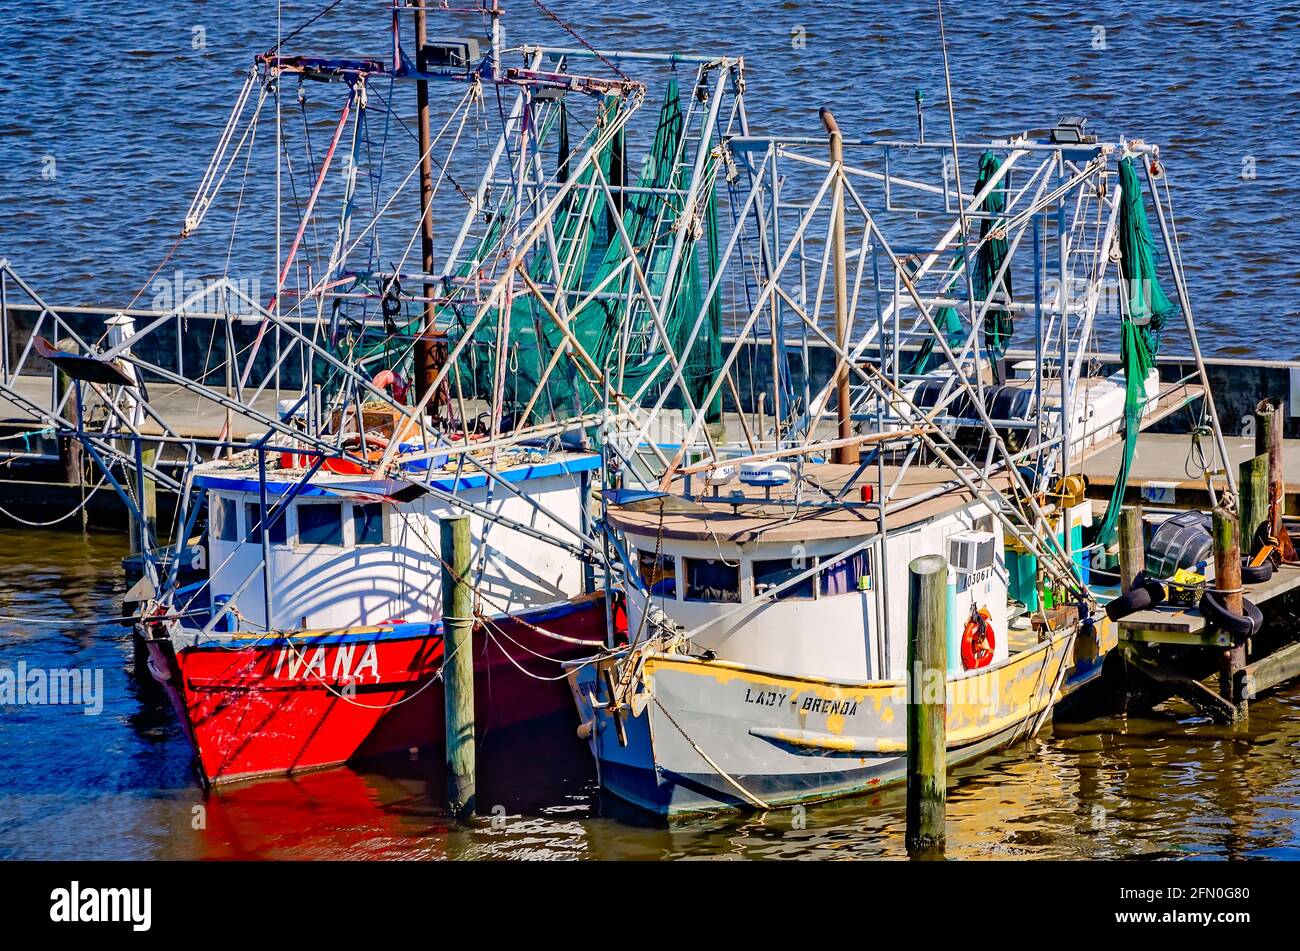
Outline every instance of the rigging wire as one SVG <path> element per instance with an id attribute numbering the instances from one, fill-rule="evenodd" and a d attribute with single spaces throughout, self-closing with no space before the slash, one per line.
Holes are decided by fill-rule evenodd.
<path id="1" fill-rule="evenodd" d="M 551 10 L 540 0 L 532 0 L 538 9 L 557 24 L 621 79 L 625 82 L 632 82 L 630 78 L 620 70 L 584 38 L 572 27 Z"/>

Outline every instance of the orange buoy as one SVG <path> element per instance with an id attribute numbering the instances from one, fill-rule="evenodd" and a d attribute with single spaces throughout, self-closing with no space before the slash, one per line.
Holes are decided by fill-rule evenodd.
<path id="1" fill-rule="evenodd" d="M 987 608 L 972 609 L 971 617 L 964 629 L 961 642 L 961 656 L 964 669 L 969 670 L 987 667 L 993 659 L 995 647 L 995 635 Z"/>

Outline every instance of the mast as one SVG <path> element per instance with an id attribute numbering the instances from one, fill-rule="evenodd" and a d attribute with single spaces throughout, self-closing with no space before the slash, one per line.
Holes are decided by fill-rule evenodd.
<path id="1" fill-rule="evenodd" d="M 416 50 L 416 67 L 421 77 L 416 81 L 418 112 L 418 146 L 420 150 L 420 186 L 422 271 L 427 278 L 434 271 L 432 202 L 433 190 L 433 166 L 431 148 L 428 81 L 423 77 L 426 71 L 427 22 L 424 0 L 407 0 L 413 8 Z M 425 283 L 423 287 L 423 318 L 414 350 L 414 381 L 416 402 L 420 404 L 435 380 L 439 369 L 434 338 L 435 326 L 434 284 Z M 436 411 L 436 400 L 424 402 L 429 416 Z"/>
<path id="2" fill-rule="evenodd" d="M 844 195 L 843 142 L 841 132 L 830 110 L 824 107 L 819 112 L 830 139 L 830 160 L 836 176 L 832 208 L 832 237 L 835 325 L 838 344 L 847 353 L 849 349 L 848 306 Z M 852 435 L 849 370 L 848 362 L 842 358 L 838 361 L 836 373 L 838 434 L 840 440 L 848 440 Z M 860 461 L 860 449 L 857 443 L 839 445 L 834 451 L 833 459 L 837 463 L 855 465 Z"/>

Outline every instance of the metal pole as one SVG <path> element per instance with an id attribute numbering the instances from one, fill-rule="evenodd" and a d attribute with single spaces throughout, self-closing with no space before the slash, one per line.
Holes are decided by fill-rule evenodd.
<path id="1" fill-rule="evenodd" d="M 1159 197 L 1149 162 L 1144 160 L 1143 164 L 1166 251 L 1174 279 L 1195 364 L 1204 385 L 1204 400 L 1212 425 L 1217 448 L 1224 466 L 1224 476 L 1231 492 L 1236 492 L 1235 475 L 1228 462 L 1229 456 L 1196 333 L 1190 301 L 1182 275 L 1182 270 Z"/>
<path id="2" fill-rule="evenodd" d="M 10 357 L 8 306 L 7 296 L 8 290 L 8 278 L 7 269 L 0 269 L 0 382 L 9 383 Z"/>
<path id="3" fill-rule="evenodd" d="M 424 274 L 432 274 L 434 269 L 433 244 L 434 238 L 432 208 L 433 188 L 433 165 L 432 161 L 428 81 L 422 78 L 416 82 L 418 110 L 418 146 L 420 150 L 420 166 L 421 248 Z M 432 300 L 436 289 L 434 284 L 424 283 L 425 302 L 420 334 L 414 349 L 414 380 L 417 403 L 422 402 L 425 395 L 432 387 L 438 372 L 435 347 L 432 337 L 435 327 L 436 310 Z M 415 8 L 414 17 L 417 69 L 422 75 L 426 70 L 427 23 L 423 0 L 407 0 Z M 436 400 L 431 399 L 426 402 L 426 411 L 430 416 L 436 408 Z"/>
<path id="4" fill-rule="evenodd" d="M 272 577 L 270 555 L 270 536 L 268 520 L 266 465 L 266 449 L 259 446 L 258 453 L 259 498 L 259 527 L 262 552 L 262 570 L 264 593 L 263 601 L 265 629 L 269 631 L 272 627 Z"/>
<path id="5" fill-rule="evenodd" d="M 1062 487 L 1069 474 L 1072 448 L 1072 393 L 1070 388 L 1069 335 L 1069 287 L 1067 258 L 1068 252 L 1068 234 L 1066 224 L 1065 200 L 1063 195 L 1058 204 L 1057 222 L 1058 238 L 1058 275 L 1059 285 L 1058 300 L 1060 311 L 1060 353 L 1057 371 L 1060 385 L 1061 401 L 1061 431 L 1062 439 L 1060 472 Z M 1068 508 L 1062 507 L 1061 517 L 1062 547 L 1067 562 L 1072 559 L 1071 521 Z M 1060 156 L 1060 177 L 1065 180 L 1064 156 Z M 1080 344 L 1081 349 L 1085 342 L 1081 339 Z"/>

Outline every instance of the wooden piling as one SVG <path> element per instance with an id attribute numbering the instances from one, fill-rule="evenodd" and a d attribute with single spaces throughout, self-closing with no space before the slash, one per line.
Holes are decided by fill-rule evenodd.
<path id="1" fill-rule="evenodd" d="M 158 450 L 155 448 L 143 449 L 142 460 L 146 470 L 144 474 L 140 502 L 141 511 L 145 522 L 143 536 L 149 545 L 157 545 L 157 481 L 146 469 L 155 465 Z"/>
<path id="2" fill-rule="evenodd" d="M 56 376 L 54 403 L 56 407 L 66 399 L 64 411 L 65 417 L 72 426 L 81 428 L 81 382 L 72 380 L 64 371 L 58 370 Z M 69 485 L 78 486 L 82 485 L 82 442 L 73 436 L 58 439 L 58 452 L 64 472 L 64 481 Z M 58 342 L 56 349 L 68 353 L 77 353 L 75 342 L 68 337 Z"/>
<path id="3" fill-rule="evenodd" d="M 829 136 L 829 155 L 832 166 L 836 167 L 833 199 L 831 240 L 833 256 L 834 309 L 837 342 L 845 351 L 849 351 L 849 342 L 846 235 L 845 230 L 845 205 L 847 197 L 844 183 L 842 134 L 830 110 L 823 107 L 819 113 Z M 841 357 L 837 360 L 836 375 L 838 433 L 839 439 L 848 439 L 852 434 L 850 376 L 851 369 L 847 360 Z M 840 446 L 833 450 L 833 459 L 836 463 L 856 465 L 860 459 L 860 447 L 856 444 Z"/>
<path id="4" fill-rule="evenodd" d="M 1213 510 L 1213 521 L 1212 534 L 1215 565 L 1215 589 L 1221 592 L 1224 604 L 1231 611 L 1238 614 L 1243 613 L 1243 594 L 1241 590 L 1241 559 L 1239 522 L 1230 509 L 1220 506 Z"/>
<path id="5" fill-rule="evenodd" d="M 907 783 L 906 846 L 911 857 L 942 855 L 945 839 L 946 782 L 946 698 L 947 560 L 938 554 L 915 558 L 909 566 L 907 741 Z"/>
<path id="6" fill-rule="evenodd" d="M 442 601 L 444 636 L 444 680 L 446 755 L 449 810 L 457 819 L 473 815 L 475 805 L 476 760 L 475 739 L 472 632 L 472 595 L 469 580 L 471 569 L 470 523 L 468 516 L 462 515 L 441 519 Z"/>
<path id="7" fill-rule="evenodd" d="M 1262 453 L 1242 462 L 1239 467 L 1240 519 L 1240 529 L 1241 547 L 1248 557 L 1255 552 L 1254 539 L 1260 525 L 1268 521 L 1269 509 L 1268 493 L 1269 485 L 1269 453 Z"/>
<path id="8" fill-rule="evenodd" d="M 1132 589 L 1134 578 L 1145 568 L 1145 550 L 1142 526 L 1142 510 L 1137 507 L 1121 509 L 1118 527 L 1120 571 L 1122 590 L 1126 594 Z"/>
<path id="9" fill-rule="evenodd" d="M 1260 401 L 1255 408 L 1255 423 L 1256 455 L 1268 453 L 1268 500 L 1277 499 L 1276 509 L 1270 509 L 1270 535 L 1278 537 L 1285 506 L 1282 447 L 1284 418 L 1280 400 L 1269 398 Z"/>
<path id="10" fill-rule="evenodd" d="M 1244 614 L 1241 568 L 1240 527 L 1235 513 L 1220 505 L 1212 512 L 1212 536 L 1215 565 L 1215 589 L 1221 593 L 1221 599 L 1228 610 L 1236 614 Z M 1240 673 L 1245 668 L 1246 652 L 1245 642 L 1242 640 L 1224 649 L 1220 660 L 1220 692 L 1223 698 L 1235 704 L 1242 703 Z"/>

